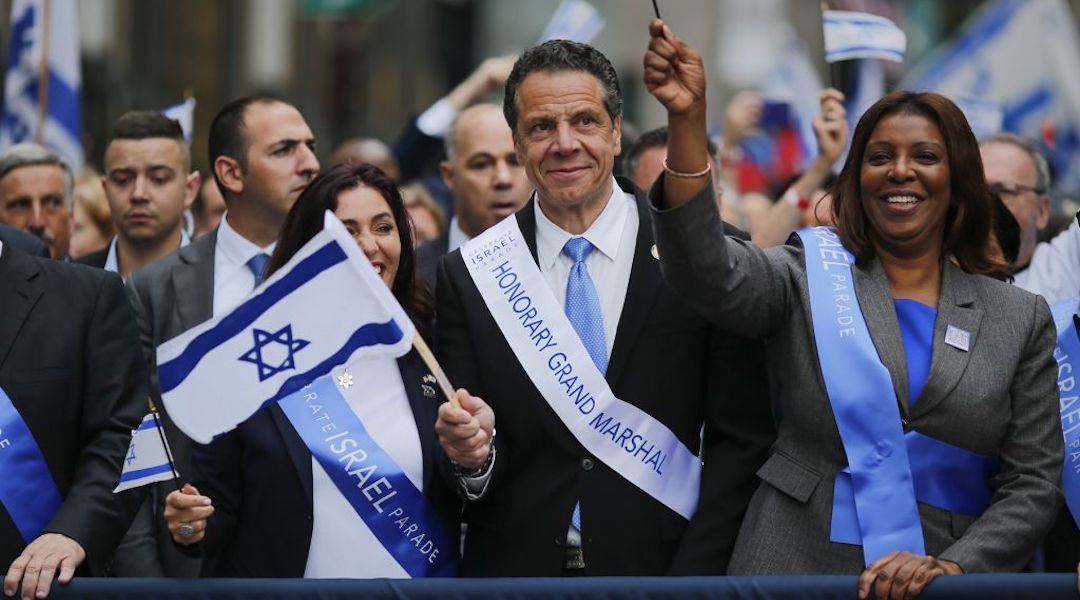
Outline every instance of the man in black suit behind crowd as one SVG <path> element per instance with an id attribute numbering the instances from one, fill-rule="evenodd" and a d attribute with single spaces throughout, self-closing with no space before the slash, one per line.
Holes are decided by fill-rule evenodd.
<path id="1" fill-rule="evenodd" d="M 99 575 L 105 572 L 114 548 L 126 530 L 137 506 L 138 495 L 114 494 L 132 430 L 145 412 L 147 395 L 145 367 L 138 346 L 134 319 L 119 277 L 93 268 L 30 256 L 20 251 L 8 229 L 0 229 L 0 390 L 0 488 L 6 488 L 0 495 L 0 562 L 7 571 L 3 593 L 13 596 L 21 583 L 23 599 L 47 593 L 56 573 L 65 584 L 74 573 Z M 47 493 L 26 497 L 32 481 Z"/>
<path id="2" fill-rule="evenodd" d="M 507 84 L 504 113 L 513 134 L 516 152 L 537 195 L 516 216 L 521 235 L 558 303 L 554 311 L 570 307 L 570 273 L 584 265 L 594 283 L 599 311 L 591 326 L 603 332 L 600 342 L 590 341 L 589 354 L 617 398 L 646 413 L 644 421 L 665 426 L 686 449 L 704 459 L 696 511 L 689 520 L 636 485 L 591 452 L 552 409 L 560 399 L 542 396 L 520 363 L 468 271 L 461 249 L 445 256 L 438 271 L 438 328 L 442 363 L 451 381 L 469 392 L 458 391 L 464 410 L 442 405 L 437 428 L 470 503 L 464 515 L 468 526 L 462 566 L 464 576 L 503 576 L 723 574 L 760 465 L 772 438 L 772 426 L 756 342 L 720 334 L 663 285 L 653 243 L 650 216 L 643 191 L 611 174 L 620 147 L 621 107 L 618 79 L 608 59 L 590 46 L 559 40 L 530 49 L 517 62 Z M 579 245 L 582 237 L 594 250 L 583 259 L 571 259 L 564 247 Z"/>

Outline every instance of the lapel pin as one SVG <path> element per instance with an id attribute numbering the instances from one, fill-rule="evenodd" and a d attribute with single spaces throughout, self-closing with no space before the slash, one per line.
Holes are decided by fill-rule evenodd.
<path id="1" fill-rule="evenodd" d="M 436 397 L 436 393 L 434 387 L 425 384 L 421 386 L 423 395 L 427 398 L 432 398 L 432 399 Z"/>
<path id="2" fill-rule="evenodd" d="M 970 340 L 971 334 L 967 331 L 959 328 L 952 325 L 948 325 L 946 331 L 944 340 L 946 344 L 966 352 L 970 350 Z"/>
<path id="3" fill-rule="evenodd" d="M 659 260 L 659 254 L 657 246 L 654 243 L 651 248 L 651 254 L 653 258 Z"/>
<path id="4" fill-rule="evenodd" d="M 353 376 L 346 371 L 345 370 L 342 374 L 337 377 L 337 381 L 340 386 L 344 389 L 349 389 L 353 384 Z"/>

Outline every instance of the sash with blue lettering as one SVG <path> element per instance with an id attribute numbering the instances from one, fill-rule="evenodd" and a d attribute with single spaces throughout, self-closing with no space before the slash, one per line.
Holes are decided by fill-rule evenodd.
<path id="1" fill-rule="evenodd" d="M 1080 525 L 1080 390 L 1077 386 L 1077 369 L 1080 365 L 1080 340 L 1077 329 L 1080 325 L 1077 321 L 1077 315 L 1080 311 L 1080 298 L 1073 298 L 1054 305 L 1051 310 L 1058 335 L 1054 356 L 1058 364 L 1058 382 L 1061 422 L 1065 445 L 1065 455 L 1062 473 L 1062 488 L 1067 505 L 1075 521 Z"/>
<path id="2" fill-rule="evenodd" d="M 0 502 L 9 514 L 25 542 L 29 543 L 41 535 L 49 522 L 61 505 L 62 499 L 39 447 L 23 419 L 6 393 L 0 388 Z"/>
<path id="3" fill-rule="evenodd" d="M 457 541 L 447 536 L 437 515 L 422 494 L 388 453 L 375 442 L 334 384 L 332 376 L 323 375 L 306 387 L 280 400 L 279 405 L 314 457 L 368 528 L 385 548 L 411 577 L 452 577 L 457 575 L 456 547 Z M 326 424 L 327 414 L 336 427 L 334 434 L 327 436 L 322 427 Z M 354 457 L 358 454 L 364 458 L 345 462 L 342 458 L 346 451 Z M 415 530 L 403 525 L 417 525 Z M 353 469 L 354 462 L 363 464 Z"/>
<path id="4" fill-rule="evenodd" d="M 822 373 L 849 465 L 836 475 L 830 541 L 862 545 L 866 565 L 898 549 L 925 555 L 924 542 L 916 502 L 975 517 L 985 510 L 993 493 L 987 481 L 999 470 L 999 458 L 972 452 L 913 431 L 904 433 L 890 374 L 880 360 L 859 306 L 851 270 L 855 260 L 830 228 L 820 227 L 797 231 L 805 250 L 807 280 L 815 337 Z"/>

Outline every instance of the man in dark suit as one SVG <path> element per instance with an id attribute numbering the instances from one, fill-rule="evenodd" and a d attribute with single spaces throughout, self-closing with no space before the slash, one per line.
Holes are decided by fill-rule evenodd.
<path id="1" fill-rule="evenodd" d="M 0 223 L 16 228 L 36 236 L 49 246 L 51 257 L 58 259 L 67 259 L 68 255 L 72 224 L 71 216 L 74 180 L 70 166 L 54 151 L 34 143 L 21 143 L 10 147 L 0 155 Z"/>
<path id="2" fill-rule="evenodd" d="M 506 576 L 723 574 L 760 465 L 771 440 L 772 428 L 762 370 L 756 359 L 757 342 L 721 335 L 666 287 L 660 276 L 645 195 L 628 181 L 616 181 L 611 172 L 620 147 L 621 105 L 617 75 L 605 56 L 587 45 L 555 40 L 524 52 L 507 82 L 504 111 L 518 156 L 537 195 L 516 217 L 522 237 L 548 286 L 578 333 L 615 397 L 644 414 L 644 422 L 668 428 L 681 445 L 704 460 L 698 501 L 688 520 L 590 451 L 555 412 L 553 399 L 538 391 L 486 305 L 458 250 L 441 261 L 438 278 L 438 328 L 442 362 L 452 382 L 470 393 L 457 392 L 463 408 L 441 406 L 437 430 L 471 503 L 466 510 L 467 533 L 462 568 L 465 576 Z M 580 270 L 586 270 L 599 312 L 582 328 L 570 314 L 579 310 Z M 584 241 L 594 250 L 583 258 L 567 256 Z"/>
<path id="3" fill-rule="evenodd" d="M 462 111 L 452 124 L 446 136 L 446 159 L 440 163 L 440 175 L 454 197 L 454 213 L 443 235 L 418 248 L 418 270 L 430 288 L 434 289 L 437 266 L 443 255 L 458 248 L 461 244 L 478 235 L 502 219 L 517 211 L 527 202 L 531 189 L 523 168 L 515 153 L 512 134 L 498 107 L 492 104 L 477 104 Z"/>
<path id="4" fill-rule="evenodd" d="M 128 284 L 129 297 L 136 311 L 141 345 L 151 366 L 151 395 L 157 400 L 156 346 L 239 304 L 261 280 L 266 261 L 272 251 L 289 209 L 320 168 L 314 152 L 314 136 L 298 110 L 286 102 L 266 97 L 246 97 L 227 104 L 215 117 L 209 131 L 209 156 L 213 173 L 228 208 L 217 229 L 192 243 L 134 273 Z M 165 495 L 176 487 L 170 482 L 157 485 L 149 508 L 142 511 L 117 558 L 116 572 L 128 576 L 199 576 L 200 562 L 176 550 L 161 515 Z M 191 473 L 190 462 L 192 443 L 163 413 L 163 423 L 180 475 L 186 477 Z"/>
<path id="5" fill-rule="evenodd" d="M 186 245 L 190 241 L 183 229 L 183 214 L 192 204 L 199 190 L 201 178 L 198 172 L 191 169 L 190 151 L 179 123 L 156 111 L 131 111 L 121 116 L 113 126 L 105 151 L 105 173 L 101 179 L 117 234 L 106 248 L 80 258 L 76 261 L 118 273 L 126 280 L 132 272 Z"/>
<path id="6" fill-rule="evenodd" d="M 59 572 L 61 584 L 69 581 L 73 573 L 100 575 L 107 570 L 109 558 L 134 514 L 139 497 L 128 494 L 113 494 L 132 432 L 146 410 L 146 372 L 138 347 L 135 323 L 119 278 L 90 268 L 29 256 L 16 249 L 16 237 L 5 227 L 0 230 L 0 387 L 3 391 L 0 430 L 0 485 L 11 491 L 0 496 L 0 562 L 7 571 L 3 592 L 13 596 L 21 582 L 24 599 L 48 593 L 53 577 Z M 27 490 L 34 480 L 47 491 L 16 505 L 18 490 Z M 17 470 L 31 468 L 26 454 L 43 459 L 47 471 L 32 470 L 21 478 Z M 25 520 L 26 514 L 43 510 L 33 522 Z M 20 436 L 17 423 L 26 425 Z"/>

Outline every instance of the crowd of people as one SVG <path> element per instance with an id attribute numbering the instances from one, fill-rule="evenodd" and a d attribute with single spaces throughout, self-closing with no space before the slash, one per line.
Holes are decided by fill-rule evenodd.
<path id="1" fill-rule="evenodd" d="M 645 86 L 666 109 L 668 124 L 629 140 L 623 131 L 621 84 L 608 58 L 588 45 L 558 39 L 484 63 L 451 93 L 408 124 L 395 149 L 374 139 L 349 139 L 322 165 L 303 114 L 283 99 L 243 97 L 219 109 L 209 129 L 209 175 L 199 174 L 178 123 L 154 111 L 133 111 L 117 119 L 106 142 L 102 176 L 76 175 L 54 152 L 30 143 L 0 153 L 0 552 L 6 596 L 41 597 L 76 574 L 127 577 L 303 577 L 711 575 L 860 574 L 858 597 L 911 598 L 940 574 L 1077 569 L 1080 534 L 1062 502 L 1062 439 L 1050 304 L 1080 296 L 1080 224 L 1039 243 L 1050 216 L 1050 173 L 1037 145 L 1008 133 L 977 141 L 960 109 L 939 94 L 898 91 L 877 100 L 849 134 L 842 93 L 824 89 L 813 125 L 819 153 L 775 200 L 755 205 L 733 185 L 734 144 L 761 114 L 760 97 L 738 95 L 727 112 L 728 134 L 719 145 L 706 136 L 705 71 L 700 55 L 656 19 L 642 65 Z M 456 393 L 437 400 L 434 373 L 415 353 L 350 366 L 360 385 L 339 389 L 345 405 L 414 490 L 420 516 L 364 515 L 280 406 L 272 405 L 206 446 L 189 440 L 162 409 L 160 416 L 180 479 L 114 494 L 131 433 L 151 402 L 161 410 L 156 347 L 236 306 L 322 229 L 326 210 L 341 222 L 436 354 Z M 386 386 L 363 386 L 364 373 L 395 373 Z M 402 531 L 407 543 L 386 543 L 387 522 Z M 341 443 L 346 470 L 365 459 Z M 505 90 L 502 106 L 483 102 L 496 90 Z M 442 151 L 437 177 L 422 174 Z M 367 483 L 362 465 L 348 474 Z M 443 554 L 435 539 L 455 540 Z"/>

